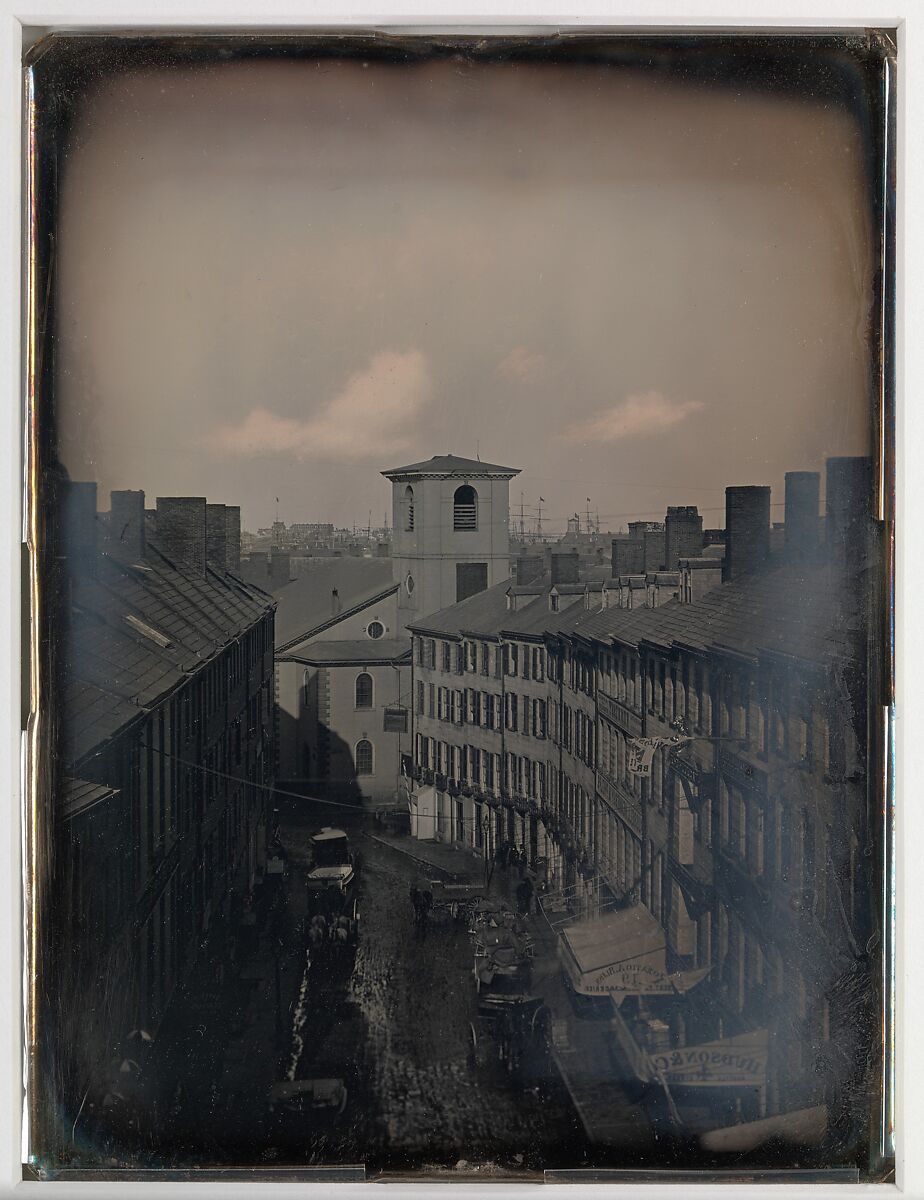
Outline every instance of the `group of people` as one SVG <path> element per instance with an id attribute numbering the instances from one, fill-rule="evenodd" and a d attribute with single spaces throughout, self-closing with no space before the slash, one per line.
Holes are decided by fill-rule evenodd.
<path id="1" fill-rule="evenodd" d="M 518 847 L 510 841 L 506 840 L 498 846 L 496 853 L 496 861 L 502 870 L 512 867 L 518 870 L 521 880 L 525 875 L 529 865 L 525 846 Z"/>

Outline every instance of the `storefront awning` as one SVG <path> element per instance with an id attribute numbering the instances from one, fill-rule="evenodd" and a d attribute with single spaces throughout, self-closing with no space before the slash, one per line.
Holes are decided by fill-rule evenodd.
<path id="1" fill-rule="evenodd" d="M 665 931 L 644 905 L 638 904 L 627 909 L 611 912 L 594 919 L 577 922 L 562 929 L 561 953 L 563 965 L 575 990 L 582 995 L 595 996 L 611 995 L 618 1003 L 627 995 L 676 994 L 687 990 L 706 976 L 708 968 L 670 974 L 666 970 Z"/>

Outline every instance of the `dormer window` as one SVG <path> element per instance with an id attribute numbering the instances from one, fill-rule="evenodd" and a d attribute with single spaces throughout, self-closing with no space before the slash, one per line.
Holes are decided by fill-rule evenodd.
<path id="1" fill-rule="evenodd" d="M 414 496 L 413 488 L 409 485 L 405 488 L 404 499 L 404 528 L 406 532 L 413 532 L 415 527 Z"/>
<path id="2" fill-rule="evenodd" d="M 557 592 L 551 592 L 549 596 L 549 607 L 552 612 L 559 612 L 559 603 L 560 599 Z"/>
<path id="3" fill-rule="evenodd" d="M 455 531 L 474 531 L 478 529 L 477 514 L 477 492 L 469 485 L 464 485 L 455 490 L 453 505 L 453 527 Z"/>

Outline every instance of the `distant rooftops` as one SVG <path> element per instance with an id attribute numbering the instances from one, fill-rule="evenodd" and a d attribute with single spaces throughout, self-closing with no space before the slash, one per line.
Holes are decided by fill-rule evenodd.
<path id="1" fill-rule="evenodd" d="M 493 476 L 511 478 L 518 474 L 521 469 L 492 464 L 448 454 L 435 456 L 428 460 L 380 472 L 384 477 L 393 480 L 409 476 L 450 477 L 455 475 L 468 476 Z"/>

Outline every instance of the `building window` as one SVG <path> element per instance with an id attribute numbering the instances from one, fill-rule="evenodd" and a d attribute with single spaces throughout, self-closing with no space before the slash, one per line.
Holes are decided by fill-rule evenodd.
<path id="1" fill-rule="evenodd" d="M 414 531 L 415 525 L 415 516 L 414 493 L 412 488 L 409 484 L 405 489 L 404 498 L 404 514 L 405 518 L 404 525 L 405 531 L 410 532 Z"/>
<path id="2" fill-rule="evenodd" d="M 456 602 L 462 601 L 488 588 L 488 567 L 486 562 L 478 563 L 456 563 Z"/>
<path id="3" fill-rule="evenodd" d="M 372 743 L 367 739 L 362 739 L 355 746 L 355 765 L 357 777 L 370 776 L 374 773 L 374 752 Z"/>
<path id="4" fill-rule="evenodd" d="M 376 620 L 371 622 L 370 622 L 366 629 L 367 636 L 371 639 L 376 640 L 380 639 L 384 635 L 385 629 L 383 624 L 380 621 Z"/>
<path id="5" fill-rule="evenodd" d="M 453 527 L 455 531 L 474 531 L 478 529 L 477 508 L 477 492 L 469 485 L 464 485 L 455 490 L 453 505 Z"/>
<path id="6" fill-rule="evenodd" d="M 371 709 L 373 706 L 373 680 L 371 675 L 367 672 L 362 672 L 357 677 L 355 683 L 355 707 L 358 709 Z"/>
<path id="7" fill-rule="evenodd" d="M 405 583 L 406 590 L 409 596 L 413 593 L 415 587 L 415 583 L 412 575 L 409 573 L 407 576 Z"/>

